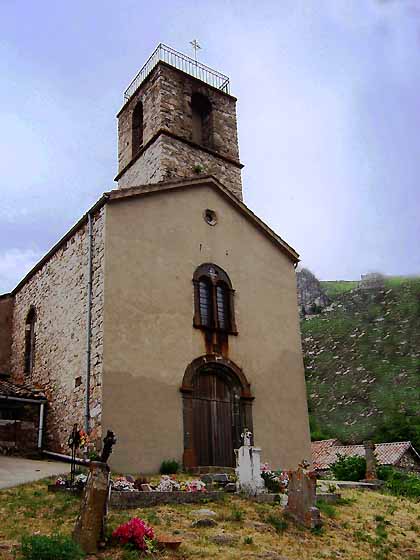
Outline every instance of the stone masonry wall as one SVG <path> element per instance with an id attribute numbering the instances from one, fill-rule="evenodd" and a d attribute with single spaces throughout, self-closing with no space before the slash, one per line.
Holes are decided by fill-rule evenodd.
<path id="1" fill-rule="evenodd" d="M 10 373 L 10 363 L 11 341 L 12 322 L 13 310 L 13 296 L 1 296 L 0 299 L 0 373 Z"/>
<path id="2" fill-rule="evenodd" d="M 87 285 L 88 275 L 88 244 L 87 223 L 80 227 L 20 289 L 15 296 L 11 363 L 13 380 L 18 383 L 27 380 L 24 371 L 25 321 L 31 304 L 36 310 L 34 366 L 30 381 L 45 391 L 48 399 L 45 446 L 49 450 L 68 452 L 67 441 L 69 433 L 76 422 L 83 428 L 85 402 Z M 103 273 L 104 259 L 104 207 L 93 217 L 92 302 L 91 368 L 90 400 L 91 414 L 91 440 L 96 442 L 101 436 L 102 362 L 103 350 L 103 309 L 104 279 Z"/>
<path id="3" fill-rule="evenodd" d="M 402 470 L 410 472 L 420 473 L 420 459 L 411 451 L 407 451 L 401 458 L 396 467 Z"/>
<path id="4" fill-rule="evenodd" d="M 237 133 L 236 99 L 218 90 L 208 86 L 203 82 L 165 65 L 159 65 L 159 79 L 157 84 L 160 89 L 160 95 L 161 127 L 188 140 L 193 141 L 193 135 L 191 99 L 193 93 L 199 93 L 205 96 L 210 101 L 212 109 L 211 113 L 212 143 L 208 147 L 233 160 L 239 161 L 239 153 Z"/>
<path id="5" fill-rule="evenodd" d="M 163 125 L 162 120 L 162 115 L 160 111 L 160 104 L 161 90 L 159 83 L 160 73 L 155 70 L 149 77 L 147 81 L 136 93 L 124 107 L 118 117 L 118 168 L 120 172 L 131 160 L 133 156 L 132 149 L 132 117 L 134 109 L 140 100 L 143 105 L 143 144 L 144 146 Z"/>
<path id="6" fill-rule="evenodd" d="M 123 175 L 120 179 L 118 183 L 119 188 L 145 185 L 158 183 L 164 181 L 164 169 L 161 164 L 163 151 L 162 148 L 164 137 L 160 136 L 139 158 Z"/>
<path id="7" fill-rule="evenodd" d="M 173 138 L 166 137 L 163 142 L 163 152 L 162 165 L 165 171 L 165 180 L 169 180 L 175 178 L 191 178 L 195 173 L 194 169 L 197 164 L 202 167 L 202 173 L 206 175 L 213 175 L 227 188 L 242 201 L 241 169 L 238 168 L 216 157 L 201 150 L 187 145 Z"/>
<path id="8" fill-rule="evenodd" d="M 152 184 L 183 178 L 190 178 L 196 175 L 195 166 L 200 165 L 202 174 L 215 176 L 220 182 L 240 199 L 242 199 L 241 176 L 241 170 L 223 160 L 194 147 L 187 145 L 180 141 L 162 134 L 124 174 L 119 181 L 120 188 Z"/>
<path id="9" fill-rule="evenodd" d="M 237 133 L 236 106 L 236 99 L 208 86 L 203 82 L 161 63 L 152 72 L 136 93 L 123 108 L 119 115 L 119 172 L 123 171 L 133 159 L 132 144 L 132 114 L 137 103 L 141 101 L 143 105 L 143 143 L 144 147 L 158 132 L 163 132 L 164 140 L 160 138 L 148 146 L 132 166 L 127 168 L 118 180 L 118 186 L 122 188 L 194 176 L 194 166 L 198 164 L 202 165 L 206 174 L 211 173 L 237 196 L 242 199 L 241 170 L 239 166 L 239 153 Z M 174 135 L 188 142 L 193 142 L 193 134 L 191 96 L 195 93 L 199 93 L 207 97 L 212 107 L 210 122 L 211 142 L 206 148 L 237 163 L 233 163 L 203 150 L 200 145 L 183 142 L 169 135 Z M 163 154 L 159 149 L 163 144 L 165 149 Z"/>

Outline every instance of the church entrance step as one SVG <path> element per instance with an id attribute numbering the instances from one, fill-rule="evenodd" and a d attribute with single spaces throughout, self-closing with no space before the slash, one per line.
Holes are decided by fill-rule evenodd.
<path id="1" fill-rule="evenodd" d="M 231 467 L 213 466 L 200 466 L 198 467 L 193 467 L 189 469 L 190 473 L 195 475 L 216 474 L 220 474 L 235 475 L 235 468 Z"/>

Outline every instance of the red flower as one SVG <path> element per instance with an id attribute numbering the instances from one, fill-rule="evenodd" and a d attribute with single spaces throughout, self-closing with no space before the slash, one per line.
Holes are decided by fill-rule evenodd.
<path id="1" fill-rule="evenodd" d="M 152 540 L 154 537 L 154 533 L 153 528 L 148 525 L 142 520 L 138 518 L 132 518 L 131 520 L 115 529 L 112 536 L 118 540 L 122 545 L 130 543 L 140 550 L 145 550 L 146 548 L 145 537 Z"/>

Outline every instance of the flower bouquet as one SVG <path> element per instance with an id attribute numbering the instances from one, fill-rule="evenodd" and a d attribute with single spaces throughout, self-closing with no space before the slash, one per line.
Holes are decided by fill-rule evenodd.
<path id="1" fill-rule="evenodd" d="M 264 463 L 261 467 L 261 477 L 263 478 L 266 487 L 269 492 L 276 493 L 285 493 L 287 489 L 288 483 L 288 475 L 287 471 L 277 470 L 273 471 L 267 463 Z"/>
<path id="2" fill-rule="evenodd" d="M 153 528 L 148 525 L 141 518 L 132 518 L 131 520 L 121 525 L 113 531 L 112 536 L 114 538 L 122 545 L 130 544 L 137 549 L 143 551 L 147 551 L 150 541 L 154 540 L 154 533 Z"/>
<path id="3" fill-rule="evenodd" d="M 114 480 L 112 480 L 112 486 L 113 490 L 118 491 L 126 491 L 130 492 L 137 491 L 133 482 L 129 480 L 126 477 L 122 476 L 118 477 Z"/>
<path id="4" fill-rule="evenodd" d="M 181 490 L 188 492 L 206 492 L 206 484 L 202 481 L 197 479 L 195 480 L 187 481 L 181 484 Z"/>
<path id="5" fill-rule="evenodd" d="M 180 490 L 180 484 L 173 478 L 168 475 L 162 475 L 159 483 L 155 489 L 156 491 L 161 492 L 168 492 Z"/>

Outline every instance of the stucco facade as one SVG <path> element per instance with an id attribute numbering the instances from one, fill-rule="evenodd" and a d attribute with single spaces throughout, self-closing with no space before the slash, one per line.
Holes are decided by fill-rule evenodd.
<path id="1" fill-rule="evenodd" d="M 229 275 L 235 290 L 235 310 L 238 335 L 229 337 L 227 357 L 242 369 L 251 385 L 255 441 L 263 450 L 263 460 L 276 467 L 292 468 L 303 459 L 310 459 L 310 444 L 296 295 L 294 263 L 247 218 L 213 188 L 204 185 L 193 188 L 161 192 L 141 197 L 117 199 L 108 204 L 106 224 L 103 390 L 103 429 L 113 429 L 118 435 L 118 445 L 112 457 L 112 468 L 134 472 L 156 472 L 162 460 L 174 457 L 182 462 L 183 448 L 183 417 L 181 387 L 185 370 L 193 360 L 207 352 L 202 331 L 193 328 L 194 300 L 192 280 L 194 270 L 204 262 L 212 262 L 223 268 Z M 214 210 L 218 217 L 217 226 L 209 226 L 202 217 L 206 208 Z"/>

